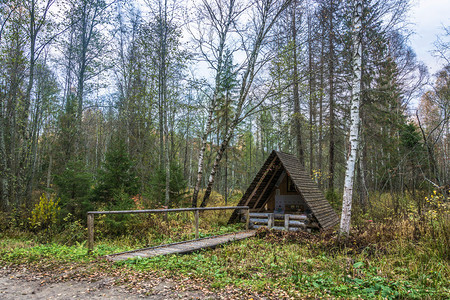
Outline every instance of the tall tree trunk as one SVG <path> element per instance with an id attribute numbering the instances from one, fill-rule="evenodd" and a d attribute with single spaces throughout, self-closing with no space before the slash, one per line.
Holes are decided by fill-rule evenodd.
<path id="1" fill-rule="evenodd" d="M 329 23 L 329 29 L 328 27 L 329 35 L 329 51 L 328 55 L 329 73 L 329 134 L 329 181 L 328 188 L 330 191 L 334 191 L 334 180 L 335 158 L 335 113 L 334 90 L 334 30 L 333 19 L 334 9 L 333 0 L 331 0 L 330 3 L 328 19 Z"/>
<path id="2" fill-rule="evenodd" d="M 224 179 L 224 194 L 225 206 L 227 206 L 228 202 L 228 151 L 225 151 L 225 160 Z M 226 100 L 225 105 L 225 117 L 224 115 L 225 121 L 225 133 L 229 132 L 228 131 L 228 114 L 230 98 L 230 91 L 228 90 L 226 91 L 225 100 Z"/>
<path id="3" fill-rule="evenodd" d="M 313 131 L 313 119 L 315 102 L 314 89 L 313 67 L 312 44 L 311 12 L 308 12 L 308 66 L 309 72 L 308 70 L 309 79 L 308 77 L 309 93 L 309 141 L 310 155 L 309 159 L 310 173 L 311 177 L 313 175 L 314 163 L 314 154 Z"/>
<path id="4" fill-rule="evenodd" d="M 324 26 L 321 26 L 321 41 L 320 68 L 319 72 L 320 76 L 320 84 L 319 107 L 319 140 L 318 147 L 319 145 L 318 156 L 318 170 L 322 175 L 324 172 L 322 165 L 323 163 L 323 109 L 324 87 L 324 46 L 325 48 L 324 33 L 325 31 Z M 319 178 L 319 187 L 322 187 L 322 182 L 323 178 L 321 175 Z"/>
<path id="5" fill-rule="evenodd" d="M 165 165 L 164 163 L 165 159 L 164 150 L 164 127 L 165 129 L 164 122 L 164 105 L 162 97 L 162 93 L 163 92 L 159 91 L 158 104 L 159 126 L 158 131 L 159 129 L 159 159 L 160 169 L 161 171 L 165 169 Z M 161 80 L 161 76 L 158 81 L 160 81 L 158 85 L 160 90 Z"/>
<path id="6" fill-rule="evenodd" d="M 229 131 L 222 142 L 220 147 L 216 154 L 215 160 L 213 165 L 203 199 L 201 205 L 205 206 L 208 199 L 211 193 L 213 184 L 215 180 L 215 176 L 217 168 L 237 126 L 248 114 L 242 116 L 244 105 L 255 77 L 255 67 L 258 61 L 258 56 L 266 36 L 277 19 L 290 3 L 290 1 L 285 1 L 281 7 L 276 12 L 269 20 L 272 10 L 273 3 L 269 1 L 270 2 L 264 2 L 258 16 L 260 23 L 260 27 L 257 29 L 256 38 L 247 57 L 247 65 L 241 79 L 241 84 L 239 94 L 239 99 L 236 106 L 235 115 L 233 121 L 230 125 Z M 254 110 L 257 107 L 253 107 Z"/>
<path id="7" fill-rule="evenodd" d="M 169 139 L 168 116 L 169 104 L 167 94 L 167 84 L 168 80 L 167 67 L 167 40 L 168 36 L 167 5 L 167 0 L 164 0 L 163 8 L 160 3 L 160 40 L 160 63 L 159 74 L 160 78 L 159 85 L 159 94 L 161 106 L 163 110 L 162 114 L 163 118 L 163 127 L 161 128 L 164 134 L 162 142 L 163 142 L 163 153 L 164 157 L 162 161 L 162 165 L 165 171 L 165 207 L 168 208 L 170 204 L 170 161 L 169 146 L 170 144 Z"/>
<path id="8" fill-rule="evenodd" d="M 351 115 L 350 136 L 350 152 L 347 161 L 343 198 L 343 203 L 340 226 L 340 233 L 343 234 L 348 235 L 350 231 L 351 212 L 353 191 L 356 157 L 359 144 L 359 133 L 360 117 L 359 113 L 360 107 L 362 68 L 362 47 L 361 34 L 362 0 L 358 0 L 355 5 L 354 10 L 352 40 L 353 47 L 352 68 L 352 77 L 353 75 L 352 86 Z"/>
<path id="9" fill-rule="evenodd" d="M 199 153 L 198 159 L 197 178 L 193 193 L 192 200 L 192 207 L 197 207 L 198 194 L 199 192 L 202 179 L 204 163 L 204 158 L 206 149 L 207 139 L 211 131 L 211 126 L 214 114 L 215 107 L 217 98 L 221 87 L 221 78 L 223 66 L 223 61 L 226 42 L 227 37 L 232 20 L 232 15 L 234 12 L 234 1 L 230 1 L 230 5 L 225 24 L 220 24 L 223 28 L 219 35 L 220 39 L 216 50 L 217 54 L 217 61 L 214 90 L 211 101 L 209 105 L 206 125 L 204 135 L 203 133 L 201 147 Z M 210 14 L 213 14 L 212 10 L 209 8 Z M 210 16 L 213 18 L 216 18 L 212 15 Z M 208 5 L 205 1 L 205 5 Z"/>
<path id="10" fill-rule="evenodd" d="M 82 29 L 80 33 L 81 37 L 81 51 L 80 56 L 79 67 L 77 77 L 77 116 L 76 133 L 77 131 L 76 140 L 76 147 L 78 150 L 81 149 L 81 145 L 82 141 L 81 136 L 82 114 L 83 110 L 83 103 L 84 89 L 86 66 L 86 57 L 88 48 L 89 40 L 87 36 L 88 32 L 87 24 L 88 22 L 86 12 L 86 8 L 87 4 L 84 4 L 83 9 L 82 17 L 79 22 L 81 22 Z"/>
<path id="11" fill-rule="evenodd" d="M 4 116 L 5 113 L 4 104 L 7 101 L 2 99 L 0 103 L 0 144 L 1 170 L 0 168 L 1 174 L 2 191 L 1 200 L 1 206 L 5 211 L 9 211 L 10 206 L 9 195 L 9 181 L 10 171 L 8 170 L 7 151 L 6 147 L 5 140 L 6 119 Z"/>
<path id="12" fill-rule="evenodd" d="M 25 188 L 22 193 L 25 199 L 30 199 L 32 192 L 36 165 L 37 137 L 38 133 L 36 132 L 39 120 L 39 106 L 37 103 L 37 112 L 32 125 L 31 133 L 29 136 L 26 132 L 28 128 L 29 117 L 29 113 L 31 105 L 31 94 L 33 90 L 36 60 L 38 55 L 36 52 L 36 43 L 38 35 L 43 25 L 44 25 L 47 13 L 52 3 L 51 0 L 47 1 L 47 2 L 42 18 L 37 19 L 36 2 L 37 1 L 33 0 L 29 3 L 30 7 L 28 8 L 29 16 L 29 29 L 30 49 L 29 72 L 29 76 L 26 91 L 23 118 L 22 122 L 23 130 L 23 137 L 22 156 L 21 158 L 24 162 L 24 174 Z M 31 202 L 28 200 L 27 204 Z"/>
<path id="13" fill-rule="evenodd" d="M 170 204 L 170 155 L 169 150 L 170 152 L 169 145 L 169 131 L 167 122 L 167 118 L 166 116 L 165 125 L 165 137 L 166 141 L 165 146 L 165 168 L 166 172 L 165 181 L 165 206 L 168 208 Z M 167 115 L 167 111 L 165 114 Z"/>
<path id="14" fill-rule="evenodd" d="M 36 109 L 36 114 L 35 112 L 34 122 L 31 135 L 31 157 L 29 158 L 28 169 L 28 173 L 26 181 L 27 186 L 25 195 L 30 199 L 31 199 L 35 177 L 36 170 L 37 156 L 38 143 L 40 127 L 41 116 L 40 105 L 39 100 Z"/>
<path id="15" fill-rule="evenodd" d="M 211 125 L 214 112 L 214 108 L 212 104 L 209 109 L 205 131 L 202 137 L 201 150 L 200 148 L 198 160 L 197 177 L 196 182 L 193 193 L 192 200 L 192 207 L 197 207 L 197 203 L 198 195 L 200 188 L 202 178 L 204 162 L 204 158 L 206 149 L 207 142 L 207 138 L 211 130 Z"/>
<path id="16" fill-rule="evenodd" d="M 53 158 L 51 150 L 51 147 L 49 147 L 49 164 L 47 170 L 47 177 L 46 188 L 49 189 L 51 184 L 51 178 L 52 170 Z"/>
<path id="17" fill-rule="evenodd" d="M 19 181 L 19 159 L 17 153 L 18 139 L 17 135 L 18 128 L 17 124 L 18 106 L 18 96 L 21 82 L 20 75 L 20 64 L 19 59 L 14 59 L 12 62 L 10 78 L 9 83 L 10 87 L 7 94 L 6 119 L 3 121 L 8 125 L 4 128 L 9 131 L 4 136 L 9 136 L 9 143 L 6 143 L 5 148 L 7 150 L 8 168 L 9 173 L 8 180 L 9 199 L 10 205 L 17 207 L 21 205 L 17 190 L 20 190 Z M 11 53 L 13 57 L 20 58 L 22 49 L 20 42 L 14 37 Z M 19 36 L 18 29 L 15 25 L 14 28 L 15 36 Z"/>
<path id="18" fill-rule="evenodd" d="M 217 169 L 222 158 L 234 133 L 234 130 L 237 124 L 233 124 L 230 129 L 223 141 L 218 151 L 217 152 L 209 178 L 207 187 L 201 204 L 200 207 L 204 207 L 206 206 L 206 202 L 209 198 L 210 195 L 212 191 L 212 187 L 214 183 Z"/>
<path id="19" fill-rule="evenodd" d="M 304 167 L 305 163 L 304 152 L 303 148 L 301 126 L 300 100 L 299 93 L 298 65 L 297 54 L 297 42 L 296 7 L 296 0 L 293 0 L 291 6 L 292 10 L 291 25 L 292 36 L 293 48 L 293 91 L 294 113 L 294 129 L 296 137 L 296 145 L 297 155 L 301 163 Z"/>
<path id="20" fill-rule="evenodd" d="M 185 179 L 189 178 L 189 174 L 188 165 L 190 169 L 190 167 L 189 160 L 190 162 L 188 151 L 189 153 L 190 139 L 189 137 L 190 133 L 190 110 L 188 110 L 187 119 L 186 129 L 185 136 L 186 141 L 185 142 L 184 160 L 183 165 L 183 174 Z M 188 104 L 189 106 L 190 104 L 190 99 Z"/>
<path id="21" fill-rule="evenodd" d="M 92 4 L 93 8 L 89 8 L 90 2 L 84 1 L 83 0 L 81 10 L 81 15 L 78 21 L 81 27 L 79 34 L 80 42 L 78 53 L 79 55 L 77 63 L 78 63 L 77 76 L 77 110 L 76 139 L 75 144 L 78 155 L 82 155 L 81 149 L 83 148 L 82 119 L 84 100 L 84 90 L 88 72 L 90 67 L 93 66 L 92 61 L 93 58 L 89 56 L 90 47 L 93 43 L 94 28 L 98 20 L 96 19 L 100 18 L 99 13 L 102 8 L 100 6 L 97 2 Z"/>

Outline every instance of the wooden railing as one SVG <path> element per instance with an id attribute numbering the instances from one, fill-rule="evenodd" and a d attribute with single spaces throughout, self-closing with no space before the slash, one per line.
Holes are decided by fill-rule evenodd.
<path id="1" fill-rule="evenodd" d="M 198 239 L 199 237 L 199 211 L 217 210 L 221 210 L 238 209 L 245 210 L 246 230 L 248 230 L 249 226 L 249 206 L 227 206 L 225 207 L 214 207 L 186 208 L 164 209 L 135 210 L 109 211 L 91 211 L 87 212 L 88 238 L 87 242 L 88 248 L 88 254 L 92 253 L 94 246 L 94 216 L 102 214 L 104 215 L 109 214 L 149 214 L 158 213 L 181 212 L 185 212 L 190 211 L 194 212 L 195 224 L 195 238 Z"/>
<path id="2" fill-rule="evenodd" d="M 253 213 L 253 212 L 249 214 L 249 220 L 252 228 L 256 229 L 263 226 L 269 228 L 280 230 L 289 230 L 293 231 L 300 230 L 306 230 L 306 226 L 307 216 L 305 215 L 286 214 L 268 213 Z M 284 227 L 280 226 L 275 226 L 275 219 L 279 220 L 284 220 Z"/>

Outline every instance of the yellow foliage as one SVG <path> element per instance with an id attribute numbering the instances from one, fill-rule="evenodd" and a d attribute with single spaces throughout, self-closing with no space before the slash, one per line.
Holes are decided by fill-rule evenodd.
<path id="1" fill-rule="evenodd" d="M 445 199 L 445 196 L 441 193 L 434 190 L 430 197 L 425 197 L 425 199 L 427 204 L 427 208 L 425 212 L 426 216 L 430 218 L 431 220 L 435 220 L 441 215 L 448 215 L 450 212 L 450 208 L 447 204 L 448 199 Z"/>
<path id="2" fill-rule="evenodd" d="M 46 197 L 45 193 L 41 195 L 39 203 L 36 204 L 33 210 L 29 219 L 31 228 L 34 229 L 43 229 L 47 228 L 56 223 L 56 217 L 57 213 L 61 208 L 58 206 L 60 199 L 56 199 L 53 197 Z"/>
<path id="3" fill-rule="evenodd" d="M 313 180 L 318 184 L 324 184 L 325 180 L 329 179 L 331 176 L 327 173 L 319 169 L 318 170 L 314 169 L 312 170 L 311 179 Z"/>

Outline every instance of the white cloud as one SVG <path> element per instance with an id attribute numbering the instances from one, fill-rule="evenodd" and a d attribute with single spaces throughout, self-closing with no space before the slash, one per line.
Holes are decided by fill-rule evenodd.
<path id="1" fill-rule="evenodd" d="M 419 60 L 423 61 L 429 68 L 430 75 L 434 73 L 442 67 L 442 63 L 436 58 L 432 56 L 431 52 L 434 48 L 433 44 L 435 41 L 437 36 L 443 32 L 442 27 L 443 25 L 448 26 L 450 25 L 450 0 L 418 0 L 414 5 L 411 11 L 411 21 L 414 23 L 413 28 L 416 34 L 411 37 L 411 44 L 417 55 Z"/>

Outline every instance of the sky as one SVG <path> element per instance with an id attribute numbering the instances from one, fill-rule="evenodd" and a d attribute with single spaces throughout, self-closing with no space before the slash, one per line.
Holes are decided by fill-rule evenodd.
<path id="1" fill-rule="evenodd" d="M 416 33 L 411 37 L 411 45 L 417 55 L 418 60 L 423 61 L 428 67 L 429 72 L 431 75 L 437 72 L 442 66 L 444 62 L 441 62 L 430 53 L 434 48 L 433 42 L 434 43 L 438 35 L 443 33 L 442 26 L 450 26 L 450 0 L 415 0 L 410 14 L 410 21 L 413 23 L 411 27 Z"/>

